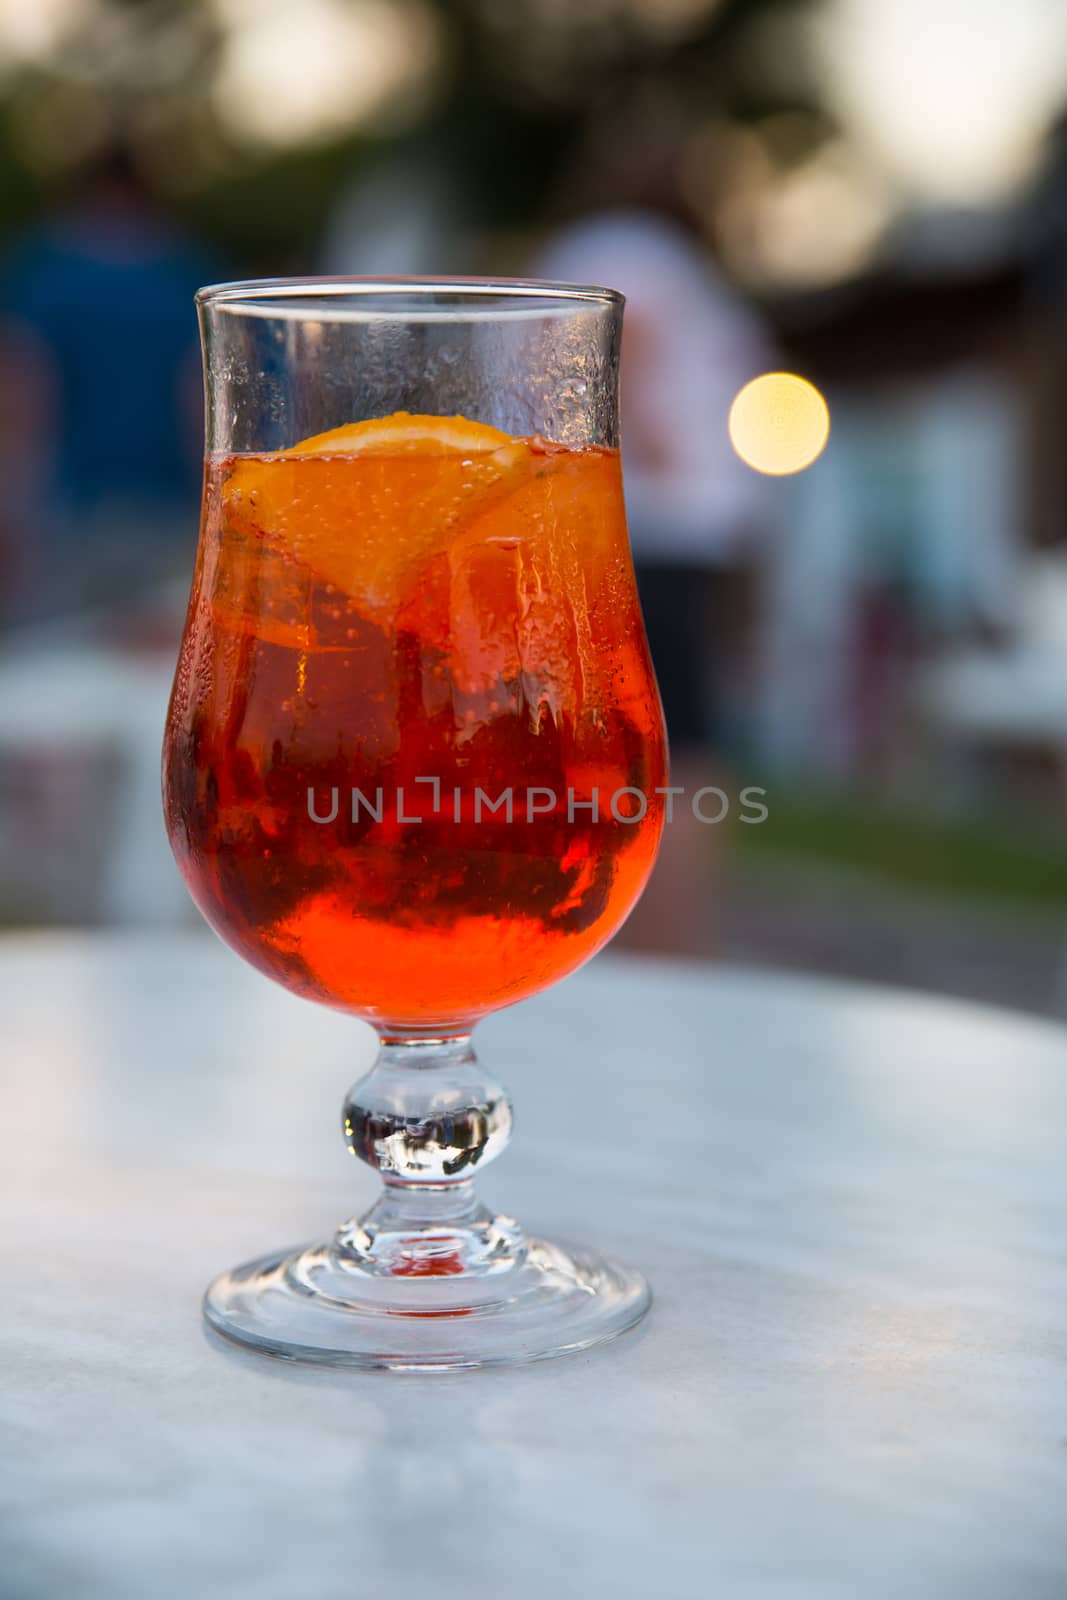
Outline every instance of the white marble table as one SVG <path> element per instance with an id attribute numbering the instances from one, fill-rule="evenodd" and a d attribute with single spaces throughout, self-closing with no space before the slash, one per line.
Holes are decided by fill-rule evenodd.
<path id="1" fill-rule="evenodd" d="M 517 1138 L 483 1188 L 529 1224 L 590 1239 L 643 1266 L 657 1301 L 643 1328 L 600 1350 L 523 1369 L 434 1376 L 364 1375 L 276 1363 L 210 1339 L 199 1322 L 198 1295 L 214 1271 L 275 1245 L 318 1235 L 370 1197 L 373 1179 L 346 1157 L 337 1128 L 340 1099 L 371 1053 L 364 1028 L 284 996 L 206 937 L 36 937 L 1 941 L 4 1090 L 0 1159 L 5 1189 L 0 1379 L 0 1594 L 15 1600 L 380 1600 L 395 1596 L 776 1600 L 1063 1600 L 1067 1586 L 1067 1032 L 1013 1015 L 883 991 L 749 973 L 605 960 L 554 992 L 484 1025 L 481 1048 L 516 1096 Z"/>

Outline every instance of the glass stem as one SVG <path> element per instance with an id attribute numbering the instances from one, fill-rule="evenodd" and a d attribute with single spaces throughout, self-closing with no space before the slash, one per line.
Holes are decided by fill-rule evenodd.
<path id="1" fill-rule="evenodd" d="M 363 1270 L 391 1276 L 422 1276 L 494 1271 L 515 1263 L 521 1254 L 521 1236 L 510 1219 L 495 1216 L 476 1199 L 472 1178 L 475 1169 L 498 1156 L 508 1141 L 512 1118 L 506 1091 L 483 1071 L 467 1032 L 440 1037 L 382 1034 L 378 1057 L 368 1074 L 353 1087 L 344 1103 L 343 1130 L 349 1151 L 381 1174 L 384 1191 L 368 1213 L 342 1227 L 335 1244 L 339 1254 Z"/>

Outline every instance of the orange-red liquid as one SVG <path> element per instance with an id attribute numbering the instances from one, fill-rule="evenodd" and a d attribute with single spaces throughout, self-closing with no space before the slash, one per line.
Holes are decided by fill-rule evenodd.
<path id="1" fill-rule="evenodd" d="M 215 930 L 254 965 L 303 995 L 397 1027 L 455 1026 L 533 993 L 577 967 L 615 931 L 641 891 L 659 842 L 665 778 L 664 731 L 630 567 L 617 453 L 517 441 L 502 468 L 489 454 L 414 449 L 229 458 L 209 464 L 200 554 L 165 739 L 165 801 L 171 843 L 194 898 Z M 611 800 L 625 786 L 648 798 L 643 821 L 615 821 Z M 513 818 L 487 807 L 510 789 Z M 615 801 L 630 816 L 642 802 L 632 794 Z M 599 821 L 581 806 L 598 790 Z"/>

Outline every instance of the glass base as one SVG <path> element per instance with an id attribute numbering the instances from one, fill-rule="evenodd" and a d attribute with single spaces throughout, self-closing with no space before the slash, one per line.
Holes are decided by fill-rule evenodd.
<path id="1" fill-rule="evenodd" d="M 262 1258 L 222 1275 L 207 1289 L 203 1311 L 209 1324 L 228 1339 L 284 1359 L 343 1366 L 414 1371 L 452 1370 L 533 1361 L 585 1349 L 623 1333 L 642 1317 L 650 1305 L 650 1289 L 640 1274 L 591 1253 L 531 1239 L 490 1271 L 450 1270 L 446 1262 L 413 1267 L 409 1274 L 370 1270 L 338 1242 Z"/>

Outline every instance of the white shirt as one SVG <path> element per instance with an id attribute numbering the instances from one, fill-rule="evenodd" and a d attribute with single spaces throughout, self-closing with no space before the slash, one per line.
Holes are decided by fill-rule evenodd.
<path id="1" fill-rule="evenodd" d="M 628 517 L 634 550 L 643 559 L 712 565 L 724 563 L 769 521 L 768 484 L 737 457 L 728 438 L 728 415 L 734 396 L 749 379 L 775 366 L 772 347 L 755 312 L 722 281 L 686 232 L 653 214 L 635 211 L 598 214 L 568 227 L 551 239 L 532 265 L 537 277 L 575 283 L 595 283 L 619 289 L 626 297 L 622 365 L 622 435 Z"/>

